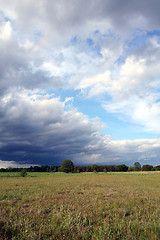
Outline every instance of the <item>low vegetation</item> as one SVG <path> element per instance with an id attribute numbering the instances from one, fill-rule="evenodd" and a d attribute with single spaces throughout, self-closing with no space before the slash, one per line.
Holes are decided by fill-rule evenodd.
<path id="1" fill-rule="evenodd" d="M 159 172 L 147 172 L 108 173 L 104 171 L 104 173 L 85 173 L 81 174 L 61 173 L 30 173 L 24 178 L 17 175 L 17 173 L 0 173 L 0 239 L 63 239 L 137 239 L 160 239 L 160 176 Z"/>
<path id="2" fill-rule="evenodd" d="M 20 176 L 25 177 L 27 176 L 27 170 L 26 169 L 22 169 Z"/>

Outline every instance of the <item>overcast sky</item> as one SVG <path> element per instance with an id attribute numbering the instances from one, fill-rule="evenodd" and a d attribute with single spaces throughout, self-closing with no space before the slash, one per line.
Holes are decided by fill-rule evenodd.
<path id="1" fill-rule="evenodd" d="M 30 0 L 0 0 L 0 167 L 40 165 L 60 165 L 63 160 L 70 159 L 77 165 L 100 164 L 125 164 L 129 166 L 133 165 L 135 161 L 145 164 L 160 165 L 160 16 L 159 12 L 160 6 L 160 0 L 120 0 L 40 0 L 36 1 Z"/>

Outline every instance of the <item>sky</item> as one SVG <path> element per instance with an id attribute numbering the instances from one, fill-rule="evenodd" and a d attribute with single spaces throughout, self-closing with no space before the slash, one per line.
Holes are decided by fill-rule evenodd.
<path id="1" fill-rule="evenodd" d="M 75 165 L 109 164 L 125 164 L 131 167 L 137 160 L 141 165 L 150 164 L 155 166 L 160 164 L 160 16 L 159 12 L 160 6 L 160 0 L 120 0 L 51 0 L 40 0 L 36 1 L 30 0 L 0 0 L 0 167 L 15 167 L 41 165 L 55 165 L 60 166 L 62 161 L 66 159 L 72 160 Z"/>

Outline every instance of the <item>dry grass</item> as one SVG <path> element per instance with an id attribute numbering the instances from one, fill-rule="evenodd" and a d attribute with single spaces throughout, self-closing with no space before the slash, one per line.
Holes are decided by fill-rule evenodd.
<path id="1" fill-rule="evenodd" d="M 29 176 L 25 178 L 15 177 L 0 177 L 0 239 L 79 239 L 160 239 L 160 173 L 144 174 L 137 174 L 59 174 L 35 174 L 35 177 Z"/>

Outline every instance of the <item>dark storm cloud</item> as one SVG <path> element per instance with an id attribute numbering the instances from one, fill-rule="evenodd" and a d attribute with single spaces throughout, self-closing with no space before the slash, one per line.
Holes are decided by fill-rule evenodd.
<path id="1" fill-rule="evenodd" d="M 56 98 L 49 99 L 44 97 L 35 96 L 34 102 L 31 97 L 23 95 L 19 96 L 13 94 L 2 99 L 2 107 L 0 110 L 0 140 L 2 144 L 0 147 L 0 160 L 10 161 L 13 160 L 17 162 L 22 162 L 36 164 L 59 164 L 65 158 L 72 158 L 74 154 L 78 154 L 82 152 L 86 152 L 90 155 L 90 151 L 85 148 L 89 145 L 100 144 L 96 147 L 95 152 L 101 146 L 103 145 L 99 131 L 101 125 L 97 120 L 89 121 L 86 116 L 73 109 L 69 111 L 64 110 L 65 106 L 63 102 L 61 102 Z"/>

